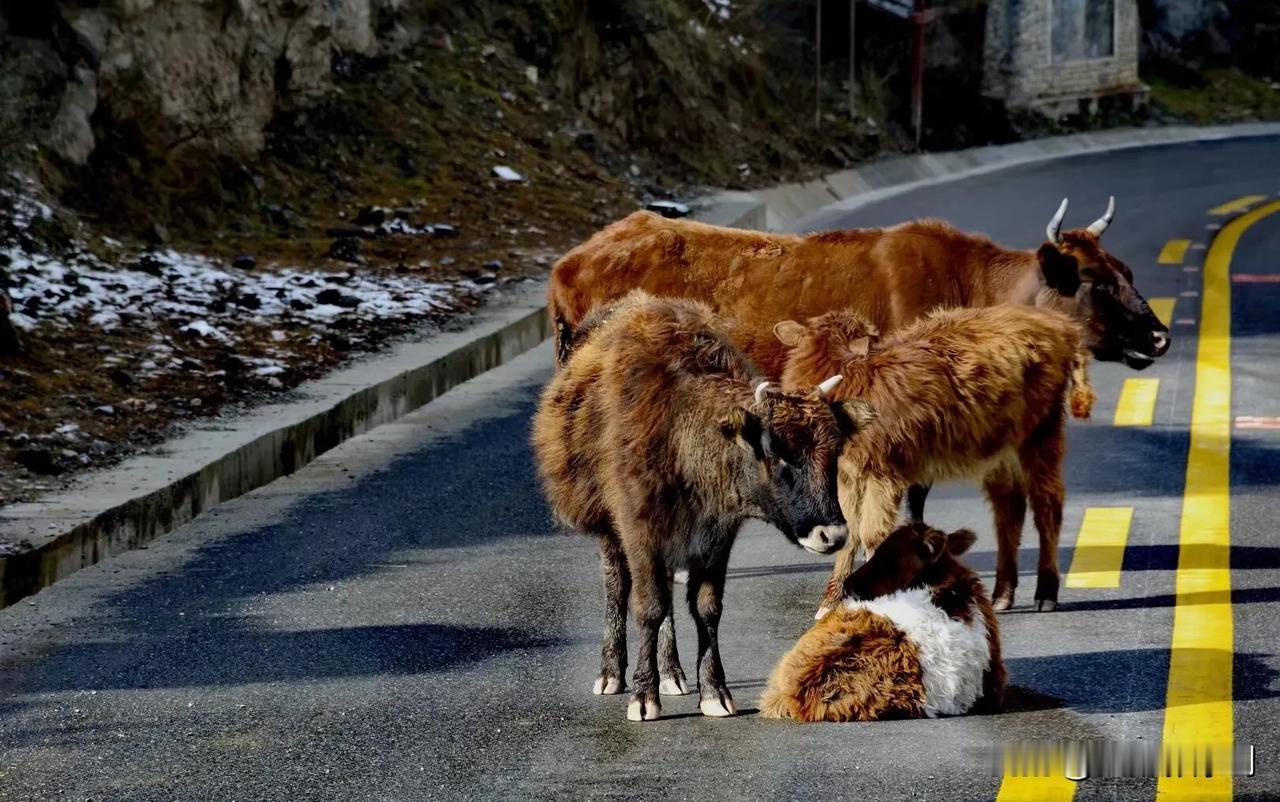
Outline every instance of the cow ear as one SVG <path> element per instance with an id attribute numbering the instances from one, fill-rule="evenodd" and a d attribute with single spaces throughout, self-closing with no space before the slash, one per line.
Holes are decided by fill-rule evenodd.
<path id="1" fill-rule="evenodd" d="M 871 340 L 869 336 L 863 336 L 848 343 L 848 354 L 850 358 L 860 358 L 868 356 Z"/>
<path id="2" fill-rule="evenodd" d="M 1075 257 L 1063 253 L 1051 243 L 1045 243 L 1038 251 L 1037 256 L 1046 285 L 1064 296 L 1074 296 L 1080 285 L 1079 265 Z"/>
<path id="3" fill-rule="evenodd" d="M 976 541 L 976 534 L 970 530 L 965 529 L 961 529 L 950 533 L 946 537 L 946 543 L 947 551 L 953 556 L 957 557 L 965 553 L 973 546 Z"/>
<path id="4" fill-rule="evenodd" d="M 745 409 L 736 409 L 727 417 L 719 422 L 722 435 L 727 439 L 735 441 L 743 448 L 751 453 L 757 459 L 762 461 L 766 459 L 767 443 L 763 425 L 759 418 Z"/>
<path id="5" fill-rule="evenodd" d="M 929 529 L 923 536 L 921 542 L 921 547 L 926 560 L 933 562 L 940 558 L 942 554 L 947 548 L 947 535 L 935 529 Z"/>
<path id="6" fill-rule="evenodd" d="M 831 404 L 832 411 L 842 432 L 846 437 L 854 435 L 865 428 L 877 419 L 878 414 L 873 406 L 868 402 L 856 399 Z"/>
<path id="7" fill-rule="evenodd" d="M 788 347 L 795 347 L 807 331 L 804 325 L 792 320 L 785 320 L 776 324 L 773 329 L 776 337 L 782 344 Z"/>

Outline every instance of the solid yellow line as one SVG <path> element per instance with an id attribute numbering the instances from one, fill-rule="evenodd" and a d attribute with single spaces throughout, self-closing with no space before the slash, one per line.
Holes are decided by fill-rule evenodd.
<path id="1" fill-rule="evenodd" d="M 1216 215 L 1225 215 L 1243 211 L 1256 204 L 1261 201 L 1266 200 L 1267 196 L 1259 194 L 1254 194 L 1238 198 L 1215 207 L 1209 210 L 1209 214 Z"/>
<path id="2" fill-rule="evenodd" d="M 1114 426 L 1147 426 L 1152 423 L 1159 386 L 1159 379 L 1146 379 L 1128 378 L 1124 382 L 1115 412 Z"/>
<path id="3" fill-rule="evenodd" d="M 1207 252 L 1184 500 L 1179 536 L 1179 556 L 1175 584 L 1175 604 L 1166 709 L 1162 742 L 1166 750 L 1199 744 L 1214 747 L 1214 766 L 1229 767 L 1229 751 L 1233 741 L 1233 620 L 1230 596 L 1230 457 L 1231 423 L 1230 262 L 1240 238 L 1251 225 L 1280 210 L 1280 202 L 1273 202 L 1242 216 L 1223 227 Z M 1158 779 L 1157 798 L 1165 800 L 1196 800 L 1231 799 L 1232 781 L 1229 775 L 1218 773 L 1212 778 L 1184 776 Z"/>
<path id="4" fill-rule="evenodd" d="M 1181 264 L 1191 243 L 1190 239 L 1171 239 L 1163 247 L 1158 257 L 1159 264 Z"/>
<path id="5" fill-rule="evenodd" d="M 1070 568 L 1065 583 L 1067 588 L 1114 588 L 1120 585 L 1121 567 L 1134 509 L 1130 507 L 1118 507 L 1112 508 L 1092 507 L 1086 509 L 1077 540 Z"/>
<path id="6" fill-rule="evenodd" d="M 1148 298 L 1148 303 L 1152 311 L 1165 326 L 1171 325 L 1173 313 L 1177 299 L 1173 297 Z"/>

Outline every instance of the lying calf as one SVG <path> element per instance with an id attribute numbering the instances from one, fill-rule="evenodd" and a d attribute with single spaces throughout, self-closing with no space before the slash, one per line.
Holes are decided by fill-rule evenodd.
<path id="1" fill-rule="evenodd" d="M 811 552 L 828 553 L 843 545 L 848 535 L 836 498 L 836 460 L 846 440 L 869 420 L 871 413 L 865 402 L 830 404 L 822 395 L 838 382 L 838 376 L 802 394 L 785 395 L 761 381 L 753 365 L 723 336 L 711 311 L 698 302 L 654 299 L 642 292 L 625 297 L 574 350 L 572 357 L 546 388 L 534 421 L 533 444 L 545 492 L 556 515 L 569 526 L 599 538 L 606 593 L 605 631 L 598 691 L 622 691 L 626 657 L 624 610 L 629 596 L 641 640 L 628 719 L 651 720 L 660 716 L 656 651 L 659 627 L 671 608 L 669 569 L 688 569 L 687 597 L 698 631 L 697 672 L 702 713 L 719 717 L 736 713 L 721 667 L 717 638 L 728 556 L 741 524 L 748 518 L 764 519 Z"/>
<path id="2" fill-rule="evenodd" d="M 992 606 L 978 576 L 955 559 L 973 544 L 975 536 L 966 529 L 947 534 L 922 524 L 910 524 L 895 531 L 843 585 L 848 598 L 810 629 L 774 669 L 761 702 L 763 716 L 811 721 L 855 721 L 959 715 L 981 706 L 998 710 L 1005 683 L 998 628 Z"/>
<path id="3" fill-rule="evenodd" d="M 852 572 L 857 545 L 874 550 L 892 529 L 906 488 L 948 478 L 981 477 L 995 516 L 998 549 L 995 609 L 1012 607 L 1018 575 L 1017 554 L 1028 497 L 1040 538 L 1036 609 L 1054 610 L 1059 586 L 1057 551 L 1064 496 L 1061 469 L 1065 445 L 1065 404 L 1069 395 L 1072 414 L 1087 419 L 1095 396 L 1087 377 L 1079 324 L 1062 314 L 1026 307 L 937 310 L 880 342 L 875 328 L 851 312 L 828 313 L 803 324 L 784 320 L 774 332 L 789 349 L 783 380 L 784 390 L 812 386 L 813 376 L 842 373 L 845 378 L 832 397 L 868 400 L 879 414 L 876 423 L 847 446 L 840 459 L 840 503 L 851 529 L 858 535 L 839 556 L 822 608 L 838 601 L 840 585 Z"/>

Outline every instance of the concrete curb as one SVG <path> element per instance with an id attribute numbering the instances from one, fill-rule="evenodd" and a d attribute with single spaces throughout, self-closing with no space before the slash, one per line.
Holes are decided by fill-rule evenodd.
<path id="1" fill-rule="evenodd" d="M 825 211 L 847 212 L 873 202 L 919 188 L 1057 158 L 1136 148 L 1253 137 L 1280 135 L 1280 123 L 1250 123 L 1211 127 L 1186 126 L 1145 129 L 1114 129 L 943 153 L 929 153 L 889 159 L 838 172 L 812 181 L 788 184 L 750 192 L 728 191 L 713 194 L 697 205 L 693 217 L 704 222 L 734 227 L 773 230 L 804 230 L 823 227 L 817 215 Z"/>
<path id="2" fill-rule="evenodd" d="M 544 341 L 551 333 L 545 305 L 545 285 L 540 282 L 513 292 L 499 304 L 479 310 L 466 330 L 440 333 L 423 342 L 407 344 L 297 388 L 301 400 L 266 405 L 229 424 L 206 424 L 165 445 L 164 455 L 135 457 L 114 468 L 87 475 L 62 492 L 0 510 L 0 542 L 23 542 L 20 551 L 0 554 L 0 609 L 81 569 L 159 537 L 219 503 L 231 499 L 295 471 L 341 442 L 411 412 L 462 382 L 506 362 Z"/>

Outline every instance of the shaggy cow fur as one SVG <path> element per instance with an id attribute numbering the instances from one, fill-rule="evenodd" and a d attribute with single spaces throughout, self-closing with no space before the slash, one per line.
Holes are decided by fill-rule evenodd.
<path id="1" fill-rule="evenodd" d="M 840 462 L 840 502 L 856 538 L 839 556 L 824 603 L 827 607 L 837 599 L 840 585 L 852 571 L 857 544 L 873 551 L 893 527 L 906 487 L 951 478 L 981 477 L 995 513 L 999 555 L 996 590 L 998 610 L 1011 606 L 1017 581 L 1017 550 L 1028 496 L 1040 536 L 1040 558 L 1036 596 L 1039 610 L 1055 608 L 1059 581 L 1057 550 L 1063 500 L 1064 403 L 1069 393 L 1072 413 L 1087 418 L 1093 402 L 1078 323 L 1061 314 L 1027 307 L 937 310 L 881 342 L 877 328 L 850 311 L 828 313 L 802 324 L 786 320 L 775 327 L 779 340 L 790 348 L 783 376 L 783 389 L 813 386 L 813 377 L 841 373 L 845 376 L 833 397 L 866 399 L 880 413 L 877 422 L 845 449 Z"/>
<path id="2" fill-rule="evenodd" d="M 544 392 L 534 423 L 533 446 L 551 508 L 569 526 L 599 538 L 606 593 L 605 635 L 596 693 L 617 693 L 623 689 L 626 657 L 624 614 L 628 598 L 642 637 L 628 718 L 646 720 L 659 717 L 658 631 L 671 612 L 669 572 L 686 568 L 689 605 L 697 627 L 700 707 L 706 715 L 730 715 L 736 712 L 719 659 L 717 632 L 729 553 L 741 524 L 750 516 L 770 521 L 794 542 L 821 554 L 843 546 L 847 533 L 835 496 L 836 460 L 846 440 L 870 420 L 869 408 L 861 401 L 830 404 L 812 387 L 799 394 L 784 394 L 763 385 L 755 367 L 726 339 L 710 309 L 694 301 L 658 300 L 637 291 L 603 315 Z"/>
<path id="3" fill-rule="evenodd" d="M 1005 682 L 998 627 L 989 599 L 978 577 L 955 559 L 974 543 L 973 533 L 963 530 L 948 535 L 922 524 L 912 524 L 897 530 L 845 586 L 852 596 L 811 627 L 774 669 L 761 702 L 763 716 L 808 721 L 859 721 L 963 714 L 979 706 L 994 710 L 1000 706 Z"/>

